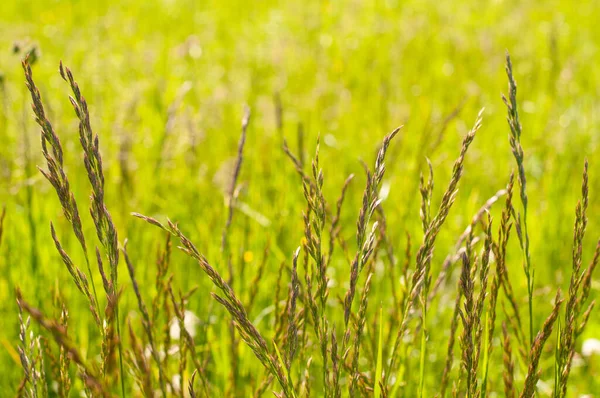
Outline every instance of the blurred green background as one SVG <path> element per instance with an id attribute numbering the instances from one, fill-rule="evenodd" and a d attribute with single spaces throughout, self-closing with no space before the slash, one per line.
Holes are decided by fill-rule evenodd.
<path id="1" fill-rule="evenodd" d="M 536 268 L 536 321 L 539 325 L 551 309 L 550 301 L 559 286 L 566 293 L 570 276 L 574 208 L 579 197 L 584 158 L 590 159 L 590 214 L 583 261 L 588 264 L 600 232 L 599 128 L 600 52 L 600 8 L 595 1 L 346 1 L 119 1 L 4 1 L 0 13 L 0 206 L 7 206 L 0 252 L 0 396 L 12 396 L 22 375 L 16 354 L 18 326 L 14 289 L 18 285 L 31 302 L 51 312 L 51 293 L 57 288 L 68 298 L 71 320 L 70 332 L 85 353 L 90 348 L 91 319 L 50 239 L 49 222 L 53 221 L 66 249 L 79 264 L 84 260 L 52 188 L 35 167 L 43 164 L 38 127 L 34 123 L 20 63 L 24 49 L 36 46 L 38 58 L 32 69 L 51 121 L 63 144 L 68 175 L 81 210 L 87 239 L 96 236 L 87 211 L 90 189 L 83 165 L 76 120 L 68 100 L 69 89 L 57 73 L 60 59 L 71 68 L 89 104 L 94 131 L 99 134 L 106 176 L 106 200 L 122 240 L 129 238 L 129 250 L 148 300 L 154 293 L 155 254 L 164 239 L 159 231 L 128 215 L 133 211 L 177 222 L 219 271 L 227 272 L 219 260 L 220 235 L 226 218 L 224 195 L 236 150 L 244 104 L 253 109 L 240 180 L 244 185 L 232 230 L 232 246 L 240 256 L 235 268 L 251 279 L 268 240 L 272 244 L 253 319 L 272 303 L 272 289 L 280 262 L 289 259 L 303 237 L 302 215 L 305 205 L 299 178 L 281 149 L 283 136 L 296 154 L 299 124 L 304 132 L 304 158 L 310 160 L 319 134 L 327 200 L 333 204 L 347 175 L 355 174 L 342 215 L 342 234 L 353 246 L 356 221 L 365 179 L 359 159 L 371 164 L 383 136 L 401 123 L 405 126 L 389 150 L 384 188 L 390 192 L 383 204 L 388 219 L 389 234 L 401 260 L 406 231 L 412 235 L 414 252 L 422 238 L 419 215 L 418 176 L 427 170 L 426 157 L 432 160 L 435 174 L 434 209 L 438 205 L 463 139 L 480 109 L 485 106 L 483 126 L 468 154 L 457 200 L 440 235 L 433 261 L 434 275 L 477 209 L 506 183 L 514 164 L 508 143 L 506 111 L 499 94 L 506 91 L 504 52 L 510 50 L 518 86 L 529 195 L 532 262 Z M 210 307 L 218 320 L 227 316 L 207 303 L 210 284 L 192 261 L 176 251 L 171 268 L 182 291 L 200 285 L 188 308 L 204 319 Z M 447 316 L 440 313 L 453 301 L 455 282 L 449 283 L 437 302 L 440 316 L 430 316 L 432 362 L 431 386 L 436 385 L 445 354 Z M 572 373 L 572 396 L 600 391 L 598 357 L 579 360 Z M 332 298 L 344 294 L 348 281 L 348 263 L 339 251 L 332 267 Z M 527 300 L 517 241 L 510 241 L 509 270 L 520 297 Z M 382 265 L 375 274 L 372 303 L 390 302 L 389 285 Z M 137 308 L 124 267 L 119 276 L 126 289 L 121 306 L 124 317 Z M 595 312 L 582 339 L 600 338 L 600 319 Z M 242 348 L 242 368 L 260 377 L 250 351 Z M 550 353 L 542 364 L 542 380 L 552 386 L 553 359 Z M 220 387 L 225 389 L 228 361 L 216 356 L 216 374 L 224 374 Z M 248 281 L 237 277 L 234 288 L 244 293 Z M 502 385 L 495 381 L 490 387 L 502 396 Z M 260 320 L 258 327 L 269 334 L 269 324 Z M 282 123 L 278 127 L 277 106 L 281 104 Z M 591 295 L 598 296 L 598 276 Z M 212 333 L 222 333 L 218 321 Z M 374 303 L 369 320 L 377 316 Z M 491 212 L 498 218 L 500 205 Z"/>

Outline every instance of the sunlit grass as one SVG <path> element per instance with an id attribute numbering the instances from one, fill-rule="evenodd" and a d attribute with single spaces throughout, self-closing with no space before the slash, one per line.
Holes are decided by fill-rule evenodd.
<path id="1" fill-rule="evenodd" d="M 508 97 L 504 50 L 510 49 L 517 83 L 519 120 L 522 125 L 523 170 L 527 183 L 527 215 L 522 213 L 519 179 L 515 178 L 512 223 L 520 217 L 529 248 L 523 255 L 514 223 L 506 247 L 506 269 L 513 293 L 499 281 L 496 326 L 488 339 L 489 294 L 481 323 L 484 329 L 477 385 L 481 387 L 485 367 L 487 393 L 503 394 L 507 346 L 500 327 L 505 321 L 512 351 L 515 388 L 522 392 L 528 371 L 530 345 L 552 310 L 557 289 L 565 300 L 559 316 L 563 346 L 570 347 L 567 321 L 572 268 L 590 265 L 600 233 L 597 165 L 600 161 L 597 112 L 598 55 L 595 49 L 598 11 L 593 3 L 473 2 L 348 2 L 337 4 L 210 2 L 200 6 L 190 1 L 143 2 L 130 0 L 109 6 L 100 2 L 9 2 L 0 13 L 0 208 L 6 207 L 0 234 L 0 315 L 4 321 L 0 337 L 0 390 L 14 393 L 23 377 L 19 352 L 19 310 L 14 299 L 17 286 L 30 306 L 41 308 L 46 318 L 60 320 L 66 303 L 69 337 L 85 361 L 96 362 L 103 334 L 89 309 L 90 301 L 102 303 L 98 315 L 104 318 L 105 294 L 94 251 L 103 246 L 88 210 L 91 189 L 83 159 L 76 116 L 68 99 L 69 87 L 57 73 L 60 59 L 71 67 L 89 106 L 91 125 L 100 138 L 106 201 L 122 247 L 125 239 L 142 300 L 137 299 L 122 257 L 116 285 L 124 289 L 118 306 L 124 345 L 134 354 L 129 323 L 143 351 L 147 342 L 140 302 L 146 305 L 160 346 L 172 325 L 182 322 L 187 310 L 201 319 L 191 343 L 183 336 L 169 344 L 190 355 L 183 365 L 175 352 L 166 373 L 182 375 L 185 390 L 195 368 L 205 369 L 194 377 L 197 394 L 246 395 L 259 391 L 294 389 L 317 396 L 324 392 L 323 357 L 328 358 L 330 391 L 380 387 L 373 382 L 383 376 L 389 391 L 405 396 L 437 394 L 445 365 L 462 262 L 454 245 L 480 207 L 507 184 L 511 172 L 520 173 L 512 154 L 501 91 Z M 271 371 L 258 369 L 260 362 L 235 329 L 229 314 L 211 298 L 212 285 L 194 259 L 174 249 L 166 272 L 164 234 L 131 216 L 136 211 L 166 223 L 167 217 L 231 287 L 248 312 L 247 319 L 265 339 Z M 31 48 L 37 52 L 32 69 L 49 118 L 64 148 L 64 168 L 79 210 L 88 251 L 83 250 L 53 188 L 35 168 L 47 169 L 20 62 Z M 437 237 L 432 259 L 419 259 L 417 253 L 427 229 L 419 215 L 425 207 L 436 211 L 444 201 L 442 194 L 453 174 L 451 165 L 476 113 L 484 106 L 483 125 L 464 159 L 464 170 L 454 204 Z M 600 335 L 597 311 L 592 310 L 587 327 L 573 345 L 568 397 L 598 391 L 598 356 L 581 354 L 581 343 Z M 374 195 L 381 203 L 357 244 L 357 224 L 367 181 L 361 160 L 372 169 L 384 135 L 404 124 L 390 145 L 385 160 L 385 174 Z M 545 395 L 554 388 L 555 356 L 563 371 L 568 357 L 560 357 L 555 327 L 541 355 L 539 393 Z M 405 305 L 418 263 L 435 282 L 448 255 L 453 261 L 430 301 L 428 281 L 413 305 Z M 55 247 L 50 230 L 51 221 L 62 248 L 90 280 L 89 295 L 81 295 Z M 581 170 L 586 158 L 590 161 L 586 233 L 573 235 L 573 222 L 581 216 Z M 372 229 L 376 249 L 359 268 L 350 315 L 344 316 L 355 254 L 360 260 Z M 463 357 L 463 321 L 456 312 L 456 344 L 450 368 L 448 394 L 457 380 Z M 481 263 L 489 218 L 482 216 L 472 231 L 472 255 Z M 404 307 L 415 309 L 391 373 L 391 355 Z M 252 110 L 238 175 L 233 179 L 245 104 Z M 288 312 L 294 254 L 299 245 L 297 307 L 292 315 Z M 435 186 L 423 208 L 418 175 L 429 174 L 428 158 L 435 173 Z M 155 390 L 173 388 L 172 376 L 162 382 L 157 369 L 161 348 L 149 356 Z M 328 322 L 314 324 L 306 297 L 306 269 L 310 269 L 317 317 Z M 504 197 L 491 207 L 495 243 L 499 245 Z M 493 290 L 500 248 L 492 247 L 488 288 Z M 588 304 L 598 295 L 598 276 L 590 277 Z M 286 335 L 298 332 L 298 348 L 291 357 Z M 520 312 L 524 342 L 514 326 L 513 304 Z M 358 353 L 354 365 L 355 328 L 363 321 Z M 332 332 L 337 335 L 337 370 L 332 362 Z M 321 138 L 316 171 L 311 168 L 317 136 Z M 299 164 L 292 163 L 282 148 L 284 138 Z M 83 387 L 72 364 L 73 393 Z M 410 259 L 405 272 L 407 234 L 411 236 Z M 358 319 L 366 285 L 371 293 L 364 297 L 364 319 Z M 318 185 L 322 168 L 324 184 L 313 193 L 308 187 Z M 343 207 L 335 207 L 344 185 Z M 573 245 L 582 247 L 581 256 L 574 258 Z M 197 286 L 185 305 L 179 300 Z M 133 358 L 127 358 L 124 372 L 130 372 Z M 42 333 L 57 354 L 51 335 Z M 32 320 L 31 328 L 37 336 L 41 329 Z M 133 376 L 124 387 L 133 392 Z M 108 273 L 111 258 L 102 256 Z M 172 298 L 167 286 L 172 272 Z M 310 378 L 303 372 L 310 360 Z"/>

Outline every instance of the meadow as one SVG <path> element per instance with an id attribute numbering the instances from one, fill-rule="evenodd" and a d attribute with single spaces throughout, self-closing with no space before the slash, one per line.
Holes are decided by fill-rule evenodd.
<path id="1" fill-rule="evenodd" d="M 600 393 L 600 317 L 594 305 L 600 287 L 597 266 L 600 256 L 600 122 L 599 118 L 600 8 L 592 1 L 434 1 L 242 2 L 174 0 L 106 2 L 102 1 L 16 0 L 2 3 L 0 15 L 0 397 L 149 396 L 423 397 L 444 396 L 595 397 Z"/>

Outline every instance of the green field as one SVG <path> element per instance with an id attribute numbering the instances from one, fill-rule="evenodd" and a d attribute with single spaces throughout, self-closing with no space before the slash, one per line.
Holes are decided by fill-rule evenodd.
<path id="1" fill-rule="evenodd" d="M 599 294 L 599 274 L 586 278 L 600 234 L 600 100 L 600 7 L 593 1 L 420 1 L 264 2 L 166 0 L 106 2 L 102 1 L 12 0 L 0 6 L 0 217 L 5 208 L 0 230 L 0 397 L 14 397 L 25 380 L 22 396 L 57 396 L 80 396 L 87 376 L 91 396 L 187 395 L 191 379 L 197 396 L 252 396 L 264 386 L 263 396 L 435 396 L 442 393 L 444 367 L 449 364 L 447 395 L 508 396 L 505 380 L 512 378 L 516 397 L 532 382 L 537 396 L 565 396 L 556 370 L 572 355 L 566 397 L 597 396 L 600 390 L 600 354 L 586 352 L 600 336 L 600 315 L 593 309 L 586 327 L 578 336 L 585 309 Z M 71 71 L 88 105 L 91 128 L 98 137 L 104 180 L 104 203 L 114 223 L 119 249 L 126 245 L 142 299 L 153 319 L 145 324 L 122 251 L 114 268 L 116 248 L 105 226 L 98 235 L 89 209 L 94 202 L 80 142 L 79 120 L 69 100 L 72 90 L 58 72 L 61 60 Z M 63 167 L 78 207 L 91 268 L 53 187 L 37 168 L 48 170 L 21 62 L 28 53 L 34 81 L 63 151 Z M 528 205 L 524 211 L 518 165 L 512 153 L 507 111 L 500 94 L 509 95 L 505 52 L 512 60 L 522 134 L 514 145 L 522 146 Z M 50 222 L 64 251 L 97 290 L 100 328 L 93 319 L 88 298 L 78 290 L 52 239 Z M 557 289 L 565 300 L 539 354 L 539 382 L 526 377 L 532 360 L 531 342 L 553 310 Z M 454 203 L 443 220 L 455 161 L 482 107 L 482 124 L 467 152 Z M 511 172 L 515 173 L 511 212 L 503 190 L 488 215 L 482 214 L 472 233 L 457 246 L 457 240 L 486 201 L 508 185 Z M 574 267 L 583 280 L 574 297 L 589 291 L 589 299 L 576 307 L 574 343 L 567 342 L 570 287 Z M 161 283 L 156 280 L 168 233 L 132 215 L 135 211 L 165 224 L 172 220 L 172 254 Z M 177 311 L 193 312 L 195 321 L 190 341 L 167 336 L 177 327 Z M 582 198 L 582 175 L 586 158 L 589 162 L 589 202 L 576 221 L 576 205 Z M 17 288 L 25 299 L 23 318 L 35 314 L 21 343 Z M 385 136 L 402 125 L 385 152 L 385 174 L 375 168 Z M 469 288 L 477 305 L 487 263 L 487 293 L 481 312 L 469 307 Z M 359 258 L 354 298 L 345 320 L 352 265 Z M 502 214 L 512 226 L 504 257 L 500 255 Z M 243 339 L 256 343 L 256 329 L 265 341 L 263 364 Z M 251 111 L 241 158 L 237 155 L 246 105 Z M 97 247 L 111 283 L 106 294 L 95 253 Z M 346 178 L 353 173 L 338 218 L 336 205 Z M 453 260 L 438 290 L 433 288 L 448 255 Z M 225 307 L 210 296 L 217 293 L 238 317 L 236 330 Z M 25 378 L 18 347 L 36 370 Z M 178 250 L 188 237 L 202 255 Z M 459 291 L 463 296 L 464 322 L 454 309 Z M 453 360 L 447 361 L 449 336 L 455 338 Z M 393 349 L 403 318 L 407 323 L 397 349 Z M 116 308 L 106 298 L 123 289 Z M 427 190 L 430 160 L 434 177 L 432 191 Z M 207 262 L 223 279 L 207 277 Z M 68 312 L 68 329 L 60 320 L 63 306 Z M 46 145 L 52 159 L 57 158 L 46 135 Z M 39 338 L 42 354 L 29 344 Z M 236 293 L 218 288 L 221 279 Z M 144 324 L 153 332 L 153 351 Z M 507 340 L 513 355 L 506 360 Z M 313 162 L 319 139 L 318 165 Z M 528 238 L 529 251 L 519 247 Z"/>

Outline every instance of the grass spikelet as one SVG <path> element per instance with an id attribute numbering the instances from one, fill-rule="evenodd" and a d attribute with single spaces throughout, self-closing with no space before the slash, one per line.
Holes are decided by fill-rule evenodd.
<path id="1" fill-rule="evenodd" d="M 433 191 L 434 184 L 433 167 L 429 159 L 426 158 L 429 169 L 429 176 L 427 184 L 424 180 L 423 174 L 420 175 L 420 182 L 419 189 L 421 196 L 421 204 L 420 215 L 422 222 L 422 227 L 425 234 L 430 224 L 431 218 L 430 210 L 431 204 L 431 198 Z"/>
<path id="2" fill-rule="evenodd" d="M 463 252 L 462 257 L 463 266 L 461 274 L 460 282 L 462 294 L 465 299 L 463 310 L 459 310 L 459 315 L 461 318 L 463 326 L 463 333 L 460 338 L 462 351 L 462 365 L 466 378 L 466 393 L 468 397 L 473 397 L 477 387 L 476 369 L 474 361 L 475 352 L 474 339 L 475 320 L 474 283 L 471 277 L 472 269 L 472 264 L 468 254 Z"/>
<path id="3" fill-rule="evenodd" d="M 38 383 L 40 383 L 40 375 L 37 366 L 35 348 L 35 339 L 32 332 L 30 332 L 30 316 L 25 321 L 23 318 L 23 309 L 21 303 L 17 301 L 19 312 L 19 336 L 20 344 L 18 348 L 19 356 L 24 375 L 23 381 L 19 387 L 19 395 L 25 394 L 27 392 L 31 396 L 38 396 Z M 28 343 L 28 337 L 30 341 Z"/>
<path id="4" fill-rule="evenodd" d="M 555 397 L 565 397 L 567 393 L 567 383 L 575 350 L 575 344 L 578 335 L 585 325 L 591 311 L 591 307 L 587 313 L 581 313 L 589 292 L 588 286 L 591 279 L 591 275 L 597 261 L 596 254 L 591 266 L 583 272 L 581 271 L 583 247 L 583 240 L 587 224 L 587 214 L 589 189 L 588 184 L 588 163 L 586 159 L 584 166 L 582 188 L 581 187 L 582 198 L 577 204 L 574 231 L 572 258 L 572 272 L 565 311 L 564 325 L 561 329 L 557 355 L 557 377 L 554 394 Z M 585 321 L 578 323 L 581 316 Z"/>
<path id="5" fill-rule="evenodd" d="M 590 295 L 591 287 L 592 277 L 597 266 L 600 261 L 600 240 L 599 240 L 596 247 L 593 259 L 583 275 L 581 283 L 582 287 L 582 291 L 580 297 L 577 304 L 578 310 L 586 302 Z"/>
<path id="6" fill-rule="evenodd" d="M 367 184 L 363 196 L 362 205 L 357 222 L 357 252 L 351 266 L 350 277 L 350 286 L 348 291 L 344 300 L 344 318 L 347 330 L 357 282 L 359 273 L 363 268 L 367 259 L 366 255 L 369 251 L 368 242 L 373 239 L 367 236 L 367 226 L 378 204 L 378 196 L 379 188 L 385 172 L 385 155 L 392 140 L 400 130 L 400 126 L 385 137 L 377 156 L 373 173 L 367 173 Z M 343 348 L 347 345 L 343 343 Z"/>
<path id="7" fill-rule="evenodd" d="M 492 219 L 490 215 L 488 215 L 488 219 L 483 253 L 481 259 L 481 265 L 479 269 L 479 279 L 480 289 L 475 304 L 474 328 L 475 332 L 474 338 L 475 344 L 475 353 L 473 361 L 473 367 L 476 375 L 480 360 L 481 348 L 483 337 L 484 328 L 488 328 L 487 327 L 483 313 L 485 301 L 488 295 L 488 280 L 490 256 L 492 249 L 493 242 L 492 233 Z"/>
<path id="8" fill-rule="evenodd" d="M 46 318 L 37 308 L 33 307 L 23 299 L 21 292 L 17 288 L 16 295 L 19 306 L 31 316 L 38 324 L 51 333 L 54 339 L 68 354 L 71 360 L 77 364 L 81 370 L 80 376 L 85 386 L 98 396 L 105 397 L 111 396 L 99 377 L 95 372 L 92 367 L 88 365 L 79 351 L 67 335 L 64 327 L 58 322 Z"/>
<path id="9" fill-rule="evenodd" d="M 371 286 L 372 272 L 367 276 L 361 297 L 358 315 L 358 320 L 356 326 L 356 330 L 354 338 L 353 351 L 351 380 L 349 389 L 349 393 L 351 397 L 355 396 L 358 381 L 359 377 L 358 362 L 360 354 L 360 346 L 366 321 L 366 313 L 369 293 Z"/>
<path id="10" fill-rule="evenodd" d="M 90 310 L 98 328 L 102 328 L 102 324 L 98 310 L 98 305 L 94 297 L 90 291 L 87 277 L 80 269 L 76 267 L 71 259 L 62 246 L 56 235 L 56 233 L 52 222 L 50 226 L 51 232 L 51 236 L 55 244 L 56 248 L 79 291 L 87 298 Z"/>
<path id="11" fill-rule="evenodd" d="M 332 371 L 334 376 L 333 380 L 332 391 L 333 397 L 341 397 L 341 391 L 340 387 L 339 378 L 335 377 L 335 375 L 339 374 L 339 366 L 340 368 L 339 360 L 337 340 L 335 327 L 333 327 L 331 333 L 331 347 L 332 345 L 331 351 Z"/>
<path id="12" fill-rule="evenodd" d="M 297 270 L 297 262 L 300 251 L 300 246 L 294 253 L 293 259 L 292 276 L 290 291 L 290 303 L 288 313 L 288 319 L 287 340 L 288 344 L 286 360 L 286 364 L 287 372 L 289 373 L 291 368 L 292 362 L 296 354 L 298 347 L 298 326 L 296 320 L 296 304 L 299 294 L 299 282 Z"/>
<path id="13" fill-rule="evenodd" d="M 515 398 L 514 375 L 514 364 L 512 358 L 512 352 L 508 330 L 505 321 L 502 325 L 503 338 L 502 342 L 503 350 L 503 358 L 504 370 L 503 372 L 504 390 L 506 398 Z"/>
<path id="14" fill-rule="evenodd" d="M 498 296 L 502 282 L 502 270 L 505 265 L 506 255 L 506 246 L 509 237 L 512 224 L 510 224 L 510 212 L 503 212 L 498 234 L 498 244 L 492 241 L 492 251 L 495 257 L 496 267 L 490 291 L 489 306 L 487 320 L 487 324 L 485 325 L 487 337 L 486 344 L 487 349 L 484 355 L 484 362 L 483 377 L 481 389 L 481 394 L 483 398 L 487 397 L 487 387 L 489 372 L 489 366 L 493 350 L 493 343 L 497 310 L 497 304 Z M 509 183 L 509 188 L 512 189 L 512 187 Z"/>
<path id="15" fill-rule="evenodd" d="M 170 261 L 171 249 L 171 234 L 166 234 L 166 240 L 164 250 L 158 252 L 156 261 L 157 267 L 157 271 L 155 281 L 156 296 L 152 299 L 151 318 L 151 324 L 155 325 L 158 319 L 161 301 L 167 301 L 167 284 L 165 280 Z"/>
<path id="16" fill-rule="evenodd" d="M 59 396 L 64 398 L 68 398 L 72 385 L 71 378 L 69 372 L 69 368 L 71 360 L 63 346 L 59 348 L 59 374 L 58 378 L 59 382 Z M 59 322 L 64 329 L 66 334 L 68 331 L 68 311 L 64 303 L 62 305 L 61 314 Z"/>
<path id="17" fill-rule="evenodd" d="M 523 390 L 519 398 L 529 398 L 533 397 L 540 374 L 538 367 L 545 343 L 551 334 L 555 322 L 558 317 L 561 304 L 563 300 L 560 296 L 560 291 L 558 291 L 555 298 L 553 310 L 544 323 L 543 327 L 538 333 L 531 348 L 529 355 L 530 360 L 527 375 L 525 379 Z"/>
<path id="18" fill-rule="evenodd" d="M 278 269 L 278 273 L 275 292 L 275 303 L 274 308 L 275 317 L 274 321 L 275 329 L 275 341 L 281 341 L 279 340 L 283 333 L 285 323 L 284 320 L 285 311 L 287 310 L 287 302 L 283 309 L 279 308 L 281 304 L 281 286 L 283 277 L 283 273 L 285 268 L 285 263 L 286 262 L 282 261 Z M 304 258 L 307 259 L 307 257 Z"/>

